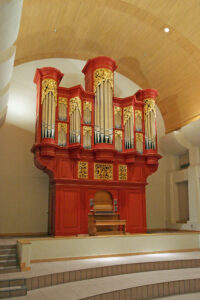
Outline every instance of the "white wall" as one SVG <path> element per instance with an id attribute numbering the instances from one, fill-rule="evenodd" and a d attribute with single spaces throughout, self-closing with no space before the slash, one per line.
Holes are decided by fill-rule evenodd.
<path id="1" fill-rule="evenodd" d="M 167 157 L 163 153 L 160 147 L 159 141 L 161 137 L 165 135 L 165 128 L 163 119 L 161 113 L 157 107 L 157 123 L 158 145 L 158 153 L 163 156 L 159 161 L 159 165 L 158 170 L 147 179 L 148 184 L 146 190 L 146 196 L 147 218 L 147 229 L 164 229 L 166 226 L 166 183 L 167 161 Z"/>
<path id="2" fill-rule="evenodd" d="M 84 76 L 81 71 L 85 63 L 84 61 L 68 59 L 47 59 L 43 60 L 39 60 L 20 65 L 14 68 L 14 72 L 10 89 L 10 94 L 6 122 L 0 130 L 0 197 L 0 234 L 7 233 L 30 233 L 47 232 L 48 212 L 48 176 L 35 167 L 33 161 L 33 155 L 30 150 L 34 142 L 36 101 L 36 89 L 33 80 L 36 68 L 48 66 L 55 67 L 65 74 L 60 86 L 69 87 L 80 83 L 84 86 Z M 165 159 L 161 159 L 159 164 L 159 168 L 157 172 L 148 179 L 149 184 L 147 187 L 147 223 L 149 228 L 165 228 Z M 134 94 L 139 88 L 136 84 L 118 73 L 115 73 L 115 95 L 119 97 L 125 97 Z M 161 114 L 157 110 L 158 118 L 158 136 L 164 135 L 164 125 Z"/>

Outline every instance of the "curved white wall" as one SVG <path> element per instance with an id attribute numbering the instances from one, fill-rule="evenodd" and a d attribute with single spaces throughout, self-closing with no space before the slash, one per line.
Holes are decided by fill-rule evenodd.
<path id="1" fill-rule="evenodd" d="M 1 0 L 0 3 L 0 126 L 2 125 L 5 118 L 6 113 L 7 109 L 8 95 L 4 90 L 6 87 L 9 87 L 9 83 L 11 78 L 13 69 L 15 54 L 15 46 L 13 46 L 14 42 L 16 41 L 19 29 L 21 13 L 23 0 Z"/>
<path id="2" fill-rule="evenodd" d="M 5 233 L 32 233 L 47 232 L 48 212 L 48 176 L 35 167 L 33 161 L 33 155 L 30 150 L 34 142 L 35 130 L 36 94 L 36 89 L 33 80 L 36 68 L 40 68 L 46 66 L 56 67 L 65 74 L 60 86 L 69 87 L 80 83 L 84 86 L 84 76 L 81 71 L 86 61 L 67 59 L 46 59 L 34 61 L 15 67 L 11 84 L 7 116 L 6 121 L 0 131 L 0 139 L 1 143 L 0 152 L 0 188 L 1 192 L 0 203 L 0 234 Z M 165 167 L 164 158 L 160 162 L 159 170 L 149 178 L 147 189 L 147 222 L 149 228 L 164 228 L 165 212 L 164 181 Z M 136 84 L 118 73 L 115 73 L 115 95 L 119 97 L 125 97 L 134 94 L 139 88 Z M 157 110 L 158 118 L 158 136 L 164 135 L 164 124 L 159 110 Z"/>

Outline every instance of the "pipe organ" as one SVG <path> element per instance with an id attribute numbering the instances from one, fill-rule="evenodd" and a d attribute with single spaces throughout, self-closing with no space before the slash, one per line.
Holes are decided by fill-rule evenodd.
<path id="1" fill-rule="evenodd" d="M 157 169 L 160 156 L 157 152 L 156 117 L 155 101 L 158 91 L 151 89 L 140 90 L 133 95 L 122 99 L 114 96 L 114 72 L 117 67 L 115 61 L 108 57 L 103 56 L 88 60 L 83 70 L 85 77 L 85 90 L 80 85 L 70 88 L 59 87 L 63 74 L 58 70 L 52 67 L 37 69 L 34 80 L 37 86 L 36 129 L 35 143 L 32 148 L 35 157 L 34 161 L 37 167 L 45 171 L 50 178 L 49 213 L 49 233 L 56 235 L 66 235 L 82 233 L 87 233 L 87 218 L 90 207 L 89 202 L 99 190 L 107 190 L 118 203 L 117 209 L 121 219 L 127 220 L 127 232 L 146 232 L 145 195 L 146 178 Z"/>

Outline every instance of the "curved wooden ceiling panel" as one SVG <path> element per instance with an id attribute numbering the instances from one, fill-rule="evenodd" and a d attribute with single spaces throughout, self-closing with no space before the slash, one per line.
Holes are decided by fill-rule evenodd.
<path id="1" fill-rule="evenodd" d="M 24 0 L 24 4 L 21 22 L 21 26 L 17 42 L 16 65 L 35 59 L 54 57 L 60 57 L 86 59 L 100 55 L 107 55 L 115 59 L 118 65 L 118 71 L 131 79 L 143 88 L 156 88 L 159 92 L 158 104 L 164 119 L 167 132 L 177 129 L 189 122 L 200 115 L 200 104 L 199 100 L 200 88 L 200 11 L 200 6 L 198 0 L 150 0 L 83 0 Z M 163 29 L 169 26 L 170 32 L 166 34 Z"/>

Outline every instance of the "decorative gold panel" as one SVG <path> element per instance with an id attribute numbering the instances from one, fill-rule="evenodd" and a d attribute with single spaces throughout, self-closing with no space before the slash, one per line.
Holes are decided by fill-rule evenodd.
<path id="1" fill-rule="evenodd" d="M 67 132 L 67 124 L 63 123 L 58 123 L 58 132 L 62 131 L 60 130 L 65 130 L 66 134 Z"/>
<path id="2" fill-rule="evenodd" d="M 127 180 L 127 165 L 119 165 L 119 172 L 118 176 L 119 180 Z"/>
<path id="3" fill-rule="evenodd" d="M 118 106 L 114 106 L 114 113 L 115 115 L 118 114 L 121 116 L 122 114 L 122 108 Z"/>
<path id="4" fill-rule="evenodd" d="M 65 104 L 67 108 L 67 98 L 61 97 L 59 97 L 59 104 Z"/>
<path id="5" fill-rule="evenodd" d="M 148 115 L 150 111 L 153 111 L 155 114 L 156 112 L 155 100 L 152 98 L 148 98 L 143 102 L 145 102 L 144 109 L 144 117 L 145 119 L 147 114 Z"/>
<path id="6" fill-rule="evenodd" d="M 124 125 L 125 125 L 127 121 L 128 121 L 131 116 L 132 114 L 133 116 L 133 106 L 126 106 L 128 107 L 124 107 L 123 111 L 124 117 Z"/>
<path id="7" fill-rule="evenodd" d="M 83 110 L 89 109 L 88 110 L 92 111 L 92 103 L 88 101 L 84 101 L 83 106 Z"/>
<path id="8" fill-rule="evenodd" d="M 92 127 L 88 126 L 83 126 L 83 134 L 84 136 L 88 133 L 91 137 L 92 135 Z"/>
<path id="9" fill-rule="evenodd" d="M 120 130 L 115 130 L 115 137 L 118 137 L 118 135 L 121 139 L 122 137 L 122 131 Z"/>
<path id="10" fill-rule="evenodd" d="M 46 79 L 42 81 L 42 98 L 41 102 L 42 104 L 46 96 L 49 92 L 53 92 L 52 93 L 54 97 L 54 101 L 56 102 L 57 105 L 57 82 L 55 80 L 51 79 Z"/>
<path id="11" fill-rule="evenodd" d="M 142 111 L 140 110 L 135 110 L 135 118 L 143 119 L 142 118 Z"/>
<path id="12" fill-rule="evenodd" d="M 89 178 L 88 177 L 88 162 L 83 162 L 79 161 L 78 164 L 78 178 L 85 179 Z"/>
<path id="13" fill-rule="evenodd" d="M 142 131 L 142 111 L 140 110 L 135 110 L 135 121 L 136 131 Z"/>
<path id="14" fill-rule="evenodd" d="M 142 154 L 143 152 L 143 134 L 141 133 L 136 133 L 136 151 Z"/>
<path id="15" fill-rule="evenodd" d="M 104 81 L 108 80 L 110 82 L 112 89 L 113 87 L 113 73 L 110 69 L 104 68 L 99 68 L 94 71 L 94 93 L 96 90 L 97 86 L 101 84 Z"/>
<path id="16" fill-rule="evenodd" d="M 98 163 L 94 163 L 94 179 L 111 180 L 113 180 L 113 165 L 111 164 Z"/>
<path id="17" fill-rule="evenodd" d="M 70 101 L 70 115 L 74 112 L 77 107 L 80 112 L 81 115 L 81 99 L 78 97 L 73 97 L 75 98 L 71 98 Z"/>

